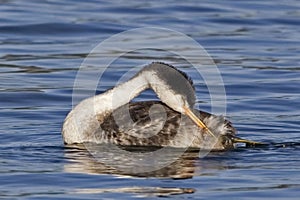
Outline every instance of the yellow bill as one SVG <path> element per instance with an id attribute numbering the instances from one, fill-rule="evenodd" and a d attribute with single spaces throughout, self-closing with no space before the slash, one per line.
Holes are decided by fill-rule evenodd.
<path id="1" fill-rule="evenodd" d="M 184 107 L 185 113 L 193 122 L 201 128 L 205 130 L 212 136 L 215 138 L 217 138 L 209 129 L 194 113 L 187 107 Z"/>
<path id="2" fill-rule="evenodd" d="M 254 141 L 250 140 L 248 140 L 236 137 L 233 137 L 232 139 L 233 143 L 243 143 L 249 145 L 263 145 L 264 143 Z"/>

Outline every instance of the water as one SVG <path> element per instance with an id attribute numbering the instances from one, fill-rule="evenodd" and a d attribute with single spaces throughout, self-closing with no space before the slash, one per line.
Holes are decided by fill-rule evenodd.
<path id="1" fill-rule="evenodd" d="M 299 160 L 300 82 L 300 41 L 299 2 L 294 0 L 277 2 L 269 1 L 235 1 L 217 2 L 203 1 L 199 2 L 151 1 L 144 2 L 136 1 L 93 1 L 85 2 L 64 0 L 60 1 L 4 1 L 0 2 L 0 84 L 0 197 L 10 199 L 105 199 L 129 199 L 166 197 L 192 199 L 233 199 L 298 199 L 300 186 Z M 143 174 L 125 173 L 96 162 L 81 146 L 67 147 L 63 145 L 60 132 L 63 120 L 72 105 L 71 97 L 75 76 L 80 65 L 88 53 L 100 42 L 114 34 L 133 28 L 145 26 L 156 26 L 168 28 L 187 34 L 204 46 L 219 67 L 226 88 L 227 108 L 227 115 L 239 131 L 239 136 L 258 141 L 278 143 L 283 144 L 259 148 L 247 148 L 241 147 L 231 152 L 214 152 L 203 158 L 199 158 L 196 152 L 187 152 L 174 163 L 166 168 L 150 173 Z M 145 64 L 155 60 L 162 60 L 189 71 L 189 67 L 174 55 L 166 55 L 158 51 L 153 51 L 145 55 L 139 53 L 123 57 L 114 63 L 115 70 L 106 74 L 106 80 L 97 92 L 101 92 L 112 85 L 128 69 L 137 64 Z M 210 97 L 203 82 L 195 80 L 199 106 L 205 110 L 210 111 Z M 144 93 L 139 99 L 154 98 L 150 93 Z M 126 168 L 130 168 L 130 162 L 125 161 L 119 164 Z"/>

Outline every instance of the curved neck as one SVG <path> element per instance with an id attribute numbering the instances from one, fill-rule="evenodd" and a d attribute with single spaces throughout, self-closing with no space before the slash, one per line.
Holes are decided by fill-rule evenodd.
<path id="1" fill-rule="evenodd" d="M 126 82 L 123 83 L 113 88 L 102 94 L 92 97 L 94 100 L 94 105 L 95 113 L 105 113 L 110 112 L 129 102 L 134 98 L 140 94 L 141 92 L 150 87 L 148 82 L 145 78 L 144 74 L 140 74 L 135 76 Z"/>
<path id="2" fill-rule="evenodd" d="M 65 143 L 69 144 L 86 142 L 90 140 L 92 141 L 91 134 L 96 130 L 99 125 L 99 120 L 103 119 L 106 115 L 110 113 L 114 110 L 127 103 L 139 94 L 145 89 L 149 88 L 149 84 L 145 78 L 144 74 L 139 74 L 128 81 L 119 85 L 112 89 L 106 92 L 84 100 L 79 103 L 67 116 L 63 124 L 62 133 Z"/>

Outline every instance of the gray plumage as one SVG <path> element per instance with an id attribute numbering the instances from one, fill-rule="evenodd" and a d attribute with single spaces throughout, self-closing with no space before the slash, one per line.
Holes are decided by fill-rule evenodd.
<path id="1" fill-rule="evenodd" d="M 159 147 L 166 146 L 187 148 L 185 147 L 192 147 L 206 149 L 224 150 L 233 148 L 233 144 L 232 139 L 235 135 L 235 130 L 229 121 L 225 120 L 223 116 L 216 116 L 205 112 L 194 110 L 193 108 L 195 101 L 195 93 L 192 80 L 184 73 L 172 66 L 164 63 L 154 62 L 144 68 L 128 81 L 117 86 L 99 95 L 84 100 L 75 107 L 68 115 L 65 120 L 62 131 L 63 139 L 66 144 L 90 142 L 99 143 L 110 143 L 127 146 L 155 146 Z M 148 88 L 150 88 L 157 94 L 161 101 L 149 101 L 129 103 L 129 101 Z M 206 125 L 206 129 L 201 128 L 195 121 L 186 111 L 187 109 L 190 111 Z M 209 129 L 215 137 L 207 133 Z"/>
<path id="2" fill-rule="evenodd" d="M 143 102 L 133 102 L 125 105 L 119 108 L 112 113 L 106 116 L 95 133 L 96 141 L 100 143 L 111 143 L 124 146 L 149 146 L 158 147 L 162 146 L 185 147 L 188 143 L 190 147 L 206 149 L 211 149 L 211 144 L 215 142 L 212 137 L 208 135 L 205 131 L 197 126 L 187 117 L 173 110 L 161 102 L 157 101 L 145 101 Z M 220 116 L 216 116 L 202 111 L 197 111 L 196 115 L 214 130 L 217 130 L 217 126 L 221 127 L 220 137 L 212 149 L 218 150 L 233 149 L 233 144 L 230 137 L 234 137 L 236 130 L 229 121 Z M 150 111 L 153 106 L 158 106 L 155 115 L 151 117 Z M 129 114 L 132 121 L 129 122 L 127 114 L 129 108 Z M 161 122 L 163 126 L 159 126 Z"/>

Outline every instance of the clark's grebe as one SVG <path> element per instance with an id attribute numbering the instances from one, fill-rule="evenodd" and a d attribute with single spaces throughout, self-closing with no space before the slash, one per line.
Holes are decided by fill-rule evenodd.
<path id="1" fill-rule="evenodd" d="M 167 64 L 159 62 L 153 62 L 145 67 L 129 80 L 101 94 L 86 99 L 79 103 L 67 116 L 63 124 L 62 133 L 63 139 L 65 144 L 83 143 L 87 142 L 98 143 L 110 143 L 118 145 L 133 146 L 151 146 L 162 147 L 166 146 L 175 147 L 193 147 L 203 149 L 225 150 L 234 148 L 234 142 L 252 143 L 252 141 L 245 140 L 235 137 L 236 131 L 232 124 L 222 116 L 218 116 L 193 109 L 195 101 L 195 92 L 192 80 L 186 74 Z M 147 88 L 149 88 L 153 90 L 161 101 L 129 102 Z M 157 109 L 154 111 L 155 117 L 149 115 L 154 105 Z"/>

